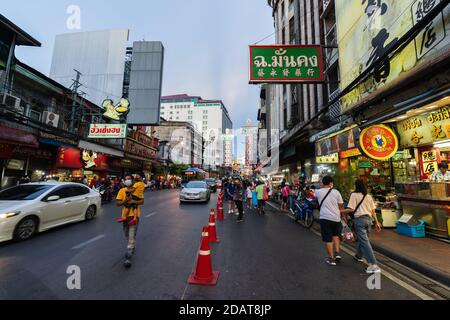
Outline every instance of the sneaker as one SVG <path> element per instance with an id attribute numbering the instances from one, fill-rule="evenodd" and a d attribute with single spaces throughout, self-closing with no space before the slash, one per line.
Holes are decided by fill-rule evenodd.
<path id="1" fill-rule="evenodd" d="M 127 269 L 131 268 L 132 264 L 130 260 L 125 260 L 124 265 L 125 268 Z"/>
<path id="2" fill-rule="evenodd" d="M 335 257 L 335 261 L 338 262 L 342 260 L 342 258 L 339 253 L 336 253 Z"/>
<path id="3" fill-rule="evenodd" d="M 337 265 L 335 259 L 331 258 L 327 258 L 326 257 L 325 262 L 330 265 L 335 266 Z"/>
<path id="4" fill-rule="evenodd" d="M 371 274 L 376 273 L 380 273 L 381 271 L 381 269 L 376 265 L 369 265 L 365 271 L 367 272 L 365 273 Z"/>
<path id="5" fill-rule="evenodd" d="M 353 258 L 355 261 L 363 263 L 361 262 L 364 262 L 364 260 L 358 256 L 356 254 Z"/>
<path id="6" fill-rule="evenodd" d="M 242 219 L 236 221 L 239 223 L 245 221 Z"/>

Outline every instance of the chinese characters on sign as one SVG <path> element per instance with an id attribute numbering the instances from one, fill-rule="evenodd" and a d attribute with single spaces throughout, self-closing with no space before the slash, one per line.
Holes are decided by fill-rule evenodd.
<path id="1" fill-rule="evenodd" d="M 428 144 L 450 138 L 450 106 L 444 106 L 435 111 L 410 118 L 398 123 L 397 128 L 400 136 L 401 146 L 404 147 L 418 146 Z"/>
<path id="2" fill-rule="evenodd" d="M 445 38 L 445 30 L 444 19 L 443 12 L 437 16 L 429 23 L 427 25 L 415 39 L 415 43 L 417 59 L 420 59 L 438 44 Z M 411 7 L 412 18 L 415 25 L 423 19 L 441 0 L 417 0 Z"/>
<path id="3" fill-rule="evenodd" d="M 323 81 L 323 71 L 322 50 L 320 46 L 294 46 L 281 45 L 277 46 L 250 46 L 250 83 L 279 82 L 318 82 Z"/>
<path id="4" fill-rule="evenodd" d="M 426 177 L 427 178 L 432 175 L 432 174 L 438 170 L 438 157 L 437 150 L 427 150 L 421 152 L 421 160 L 423 173 Z"/>

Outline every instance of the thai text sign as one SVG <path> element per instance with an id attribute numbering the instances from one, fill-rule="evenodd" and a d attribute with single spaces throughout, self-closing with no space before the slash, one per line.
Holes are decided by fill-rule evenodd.
<path id="1" fill-rule="evenodd" d="M 400 122 L 397 125 L 397 130 L 399 134 L 401 146 L 405 148 L 408 147 L 424 145 L 450 138 L 450 106 L 443 106 L 435 111 L 410 118 Z"/>
<path id="2" fill-rule="evenodd" d="M 88 138 L 105 139 L 122 139 L 126 138 L 127 130 L 127 124 L 91 124 L 90 127 Z"/>
<path id="3" fill-rule="evenodd" d="M 401 38 L 444 0 L 362 0 L 356 1 L 336 0 L 335 5 L 336 11 L 337 41 L 339 48 L 340 85 L 342 90 L 370 66 L 396 45 Z M 371 76 L 343 98 L 341 102 L 343 112 L 350 110 L 365 98 L 383 88 L 386 88 L 413 74 L 418 68 L 448 55 L 450 40 L 448 33 L 450 26 L 448 22 L 450 9 L 448 5 L 444 10 L 422 29 L 415 39 L 411 40 L 399 53 L 389 60 L 385 61 L 371 72 Z"/>
<path id="4" fill-rule="evenodd" d="M 250 83 L 285 82 L 316 82 L 323 81 L 323 68 L 322 49 L 320 46 L 280 45 L 272 46 L 250 46 Z"/>

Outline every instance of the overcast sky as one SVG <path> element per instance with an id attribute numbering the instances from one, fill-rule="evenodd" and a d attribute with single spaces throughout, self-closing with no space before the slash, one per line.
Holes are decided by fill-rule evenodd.
<path id="1" fill-rule="evenodd" d="M 271 9 L 265 0 L 131 0 L 124 1 L 114 0 L 41 0 L 37 1 L 22 0 L 2 1 L 1 13 L 42 43 L 42 48 L 33 48 L 19 47 L 17 55 L 20 60 L 47 75 L 49 75 L 55 35 L 75 31 L 88 31 L 115 28 L 130 28 L 130 42 L 138 40 L 161 40 L 166 50 L 163 95 L 182 93 L 201 96 L 205 99 L 222 99 L 231 114 L 234 128 L 239 128 L 248 117 L 256 121 L 259 92 L 259 86 L 248 85 L 248 45 L 256 42 L 271 34 L 274 30 Z M 81 10 L 81 30 L 68 30 L 66 22 L 69 16 L 66 12 L 69 5 L 77 5 Z M 261 43 L 274 42 L 272 37 Z"/>

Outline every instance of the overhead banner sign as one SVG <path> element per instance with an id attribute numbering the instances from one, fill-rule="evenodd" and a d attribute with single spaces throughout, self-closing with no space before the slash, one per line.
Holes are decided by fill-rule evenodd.
<path id="1" fill-rule="evenodd" d="M 399 146 L 398 139 L 396 135 L 393 130 L 388 127 L 384 125 L 374 125 L 363 130 L 360 135 L 360 146 L 363 152 L 369 157 L 373 159 L 380 160 L 387 160 L 391 158 L 395 155 L 397 151 Z"/>
<path id="2" fill-rule="evenodd" d="M 250 46 L 250 83 L 269 83 L 316 82 L 323 82 L 323 65 L 322 50 L 321 46 L 307 45 L 274 45 L 270 46 Z"/>
<path id="3" fill-rule="evenodd" d="M 337 40 L 339 52 L 340 85 L 342 91 L 371 65 L 378 60 L 396 44 L 401 37 L 411 30 L 432 10 L 444 0 L 362 0 L 358 1 L 336 0 L 335 4 L 336 12 Z M 409 75 L 415 70 L 426 63 L 442 57 L 448 56 L 450 41 L 448 34 L 449 24 L 450 6 L 448 6 L 413 39 L 396 55 L 371 72 L 373 74 L 368 79 L 342 98 L 341 103 L 343 112 L 350 110 L 369 95 L 384 87 L 391 86 L 394 81 Z"/>
<path id="4" fill-rule="evenodd" d="M 90 127 L 88 138 L 103 139 L 125 139 L 127 134 L 127 124 L 91 124 Z"/>

